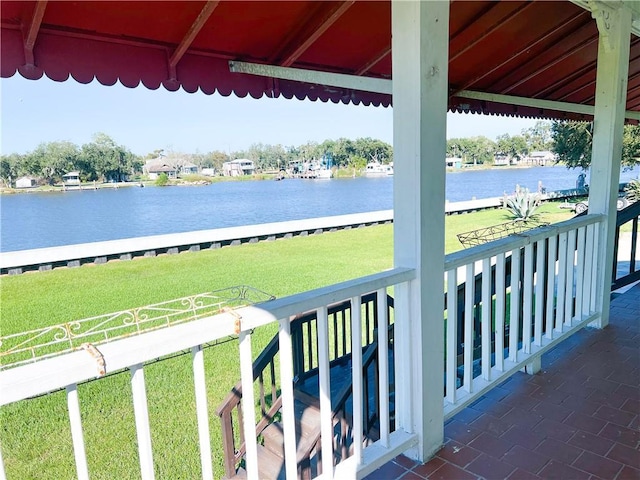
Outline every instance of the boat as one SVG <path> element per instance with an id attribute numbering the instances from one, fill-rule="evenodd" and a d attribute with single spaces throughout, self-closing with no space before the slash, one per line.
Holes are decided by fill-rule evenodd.
<path id="1" fill-rule="evenodd" d="M 308 162 L 304 162 L 302 165 L 301 178 L 318 179 L 329 179 L 333 177 L 332 163 L 332 159 L 330 155 L 324 155 L 321 161 L 315 160 Z"/>
<path id="2" fill-rule="evenodd" d="M 383 164 L 375 160 L 370 162 L 366 165 L 365 172 L 365 176 L 380 176 L 393 175 L 393 166 L 390 164 Z"/>

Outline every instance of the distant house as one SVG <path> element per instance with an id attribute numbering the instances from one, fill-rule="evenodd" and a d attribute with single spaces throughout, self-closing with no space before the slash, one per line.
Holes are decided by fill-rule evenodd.
<path id="1" fill-rule="evenodd" d="M 215 176 L 215 169 L 213 168 L 202 168 L 201 173 L 202 175 L 209 176 Z"/>
<path id="2" fill-rule="evenodd" d="M 225 162 L 223 164 L 223 175 L 228 176 L 232 176 L 251 175 L 255 173 L 255 167 L 253 161 L 248 159 L 236 159 L 231 161 Z"/>
<path id="3" fill-rule="evenodd" d="M 23 176 L 25 177 L 21 177 L 16 180 L 16 188 L 32 188 L 38 185 L 35 179 L 31 177 Z"/>
<path id="4" fill-rule="evenodd" d="M 157 179 L 162 173 L 166 174 L 168 178 L 173 179 L 177 178 L 177 171 L 175 168 L 165 164 L 161 165 L 156 165 L 149 167 L 148 171 L 148 175 L 151 180 Z"/>
<path id="5" fill-rule="evenodd" d="M 552 163 L 555 159 L 555 155 L 549 151 L 535 151 L 530 153 L 526 159 L 527 163 L 544 166 L 548 163 Z"/>
<path id="6" fill-rule="evenodd" d="M 181 166 L 180 173 L 186 175 L 193 174 L 197 174 L 198 172 L 198 168 L 195 164 L 187 162 Z"/>
<path id="7" fill-rule="evenodd" d="M 77 171 L 72 171 L 74 172 L 69 172 L 66 174 L 62 176 L 64 184 L 67 185 L 80 185 L 80 179 L 79 172 Z"/>
<path id="8" fill-rule="evenodd" d="M 508 166 L 512 164 L 512 159 L 508 156 L 503 155 L 499 155 L 494 157 L 494 166 Z"/>
<path id="9" fill-rule="evenodd" d="M 458 169 L 461 168 L 462 164 L 462 160 L 461 158 L 453 157 L 449 157 L 445 159 L 447 168 L 454 168 Z"/>

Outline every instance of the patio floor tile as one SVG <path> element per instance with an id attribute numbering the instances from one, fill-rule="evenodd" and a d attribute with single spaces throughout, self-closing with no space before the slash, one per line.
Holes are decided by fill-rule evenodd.
<path id="1" fill-rule="evenodd" d="M 423 464 L 396 459 L 370 475 L 367 480 L 386 478 L 459 480 L 500 478 L 512 480 L 543 479 L 583 479 L 640 480 L 640 283 L 612 301 L 610 324 L 604 329 L 583 329 L 542 357 L 542 371 L 532 376 L 519 372 L 450 419 L 445 425 L 445 445 L 431 460 Z"/>

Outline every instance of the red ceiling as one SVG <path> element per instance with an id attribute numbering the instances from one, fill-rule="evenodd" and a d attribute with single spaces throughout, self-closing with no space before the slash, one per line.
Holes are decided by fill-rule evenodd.
<path id="1" fill-rule="evenodd" d="M 118 81 L 132 88 L 142 83 L 149 89 L 164 88 L 228 95 L 279 96 L 386 105 L 392 100 L 386 95 L 253 76 L 229 72 L 229 59 L 391 79 L 390 1 L 192 1 L 150 1 L 128 2 L 89 1 L 1 1 L 1 76 L 10 78 L 17 72 L 34 80 L 44 75 L 61 82 L 71 76 L 82 84 L 96 80 L 108 86 Z M 594 105 L 597 29 L 590 13 L 567 1 L 503 2 L 453 1 L 450 18 L 449 109 L 526 116 L 563 117 L 562 113 L 459 98 L 454 95 L 461 89 Z M 640 111 L 640 41 L 632 36 L 627 110 Z M 182 42 L 185 54 L 174 53 Z M 189 32 L 198 27 L 197 34 L 190 36 Z M 169 68 L 172 57 L 176 68 Z"/>

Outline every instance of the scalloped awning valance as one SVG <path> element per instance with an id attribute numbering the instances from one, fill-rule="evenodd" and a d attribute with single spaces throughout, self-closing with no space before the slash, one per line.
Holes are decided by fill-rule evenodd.
<path id="1" fill-rule="evenodd" d="M 119 82 L 128 87 L 162 88 L 225 95 L 293 98 L 388 106 L 392 98 L 387 94 L 230 72 L 229 61 L 240 61 L 384 79 L 391 79 L 391 10 L 389 1 L 163 1 L 114 2 L 102 1 L 2 1 L 1 76 L 7 78 L 17 73 L 32 80 L 44 75 L 59 82 L 71 77 L 84 84 L 95 80 L 107 86 Z M 457 93 L 468 90 L 586 105 L 594 105 L 598 31 L 590 12 L 570 2 L 529 1 L 515 2 L 451 2 L 449 57 L 450 111 L 555 118 L 587 118 L 587 115 L 459 97 Z M 640 43 L 634 35 L 631 44 L 627 110 L 640 111 Z"/>

